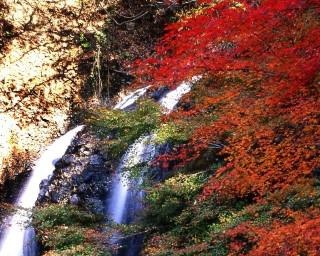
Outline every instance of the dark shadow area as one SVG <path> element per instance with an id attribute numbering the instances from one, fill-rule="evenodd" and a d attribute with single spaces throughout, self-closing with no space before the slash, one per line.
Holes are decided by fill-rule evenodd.
<path id="1" fill-rule="evenodd" d="M 15 37 L 17 33 L 16 32 L 14 26 L 6 19 L 6 15 L 8 11 L 8 6 L 2 1 L 0 1 L 0 53 L 4 53 L 5 51 L 6 46 L 8 42 Z"/>
<path id="2" fill-rule="evenodd" d="M 130 84 L 134 80 L 134 76 L 130 73 L 133 60 L 146 58 L 151 55 L 154 47 L 159 38 L 163 35 L 165 25 L 172 22 L 176 19 L 175 14 L 184 10 L 187 10 L 196 5 L 194 1 L 182 1 L 170 3 L 164 3 L 159 1 L 135 0 L 122 0 L 117 3 L 109 6 L 101 4 L 98 10 L 99 14 L 106 15 L 107 19 L 101 32 L 101 35 L 85 34 L 79 42 L 85 50 L 80 60 L 78 70 L 82 74 L 86 74 L 88 78 L 85 83 L 81 92 L 81 96 L 86 100 L 95 95 L 100 94 L 101 98 L 106 99 L 104 103 L 110 103 L 109 99 L 123 88 Z"/>

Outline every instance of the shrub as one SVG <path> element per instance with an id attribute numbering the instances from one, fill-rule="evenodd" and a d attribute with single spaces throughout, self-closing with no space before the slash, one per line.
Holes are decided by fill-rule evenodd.
<path id="1" fill-rule="evenodd" d="M 101 137 L 105 139 L 104 143 L 106 151 L 111 154 L 112 157 L 117 158 L 137 139 L 142 135 L 148 133 L 156 128 L 160 121 L 160 110 L 158 105 L 154 102 L 150 100 L 138 101 L 136 109 L 134 111 L 128 112 L 117 110 L 109 110 L 105 109 L 95 110 L 87 120 L 87 122 L 96 133 Z"/>
<path id="2" fill-rule="evenodd" d="M 78 208 L 74 206 L 66 205 L 50 205 L 39 208 L 36 208 L 33 214 L 33 223 L 37 228 L 42 229 L 46 229 L 51 228 L 62 225 L 69 226 L 79 226 L 79 225 L 88 227 L 98 223 L 102 221 L 102 216 L 94 215 Z"/>
<path id="3" fill-rule="evenodd" d="M 83 243 L 85 239 L 82 229 L 73 227 L 72 228 L 64 226 L 55 229 L 51 231 L 49 236 L 48 239 L 43 239 L 42 241 L 44 246 L 47 247 L 51 248 L 55 250 L 62 250 L 67 249 L 71 247 L 79 245 Z"/>
<path id="4" fill-rule="evenodd" d="M 204 181 L 206 180 L 206 175 L 203 173 L 190 174 L 192 175 L 180 174 L 175 177 L 171 178 L 167 180 L 162 184 L 154 188 L 147 194 L 146 199 L 148 206 L 146 217 L 146 222 L 153 225 L 162 226 L 166 226 L 174 221 L 174 217 L 178 215 L 183 209 L 194 197 L 200 190 Z"/>
<path id="5" fill-rule="evenodd" d="M 185 125 L 181 125 L 170 122 L 171 123 L 163 124 L 156 132 L 156 137 L 155 141 L 159 144 L 170 143 L 178 144 L 183 143 L 187 141 L 191 135 L 191 130 Z"/>
<path id="6" fill-rule="evenodd" d="M 33 215 L 33 224 L 36 229 L 40 239 L 41 244 L 46 251 L 50 251 L 50 255 L 88 256 L 90 255 L 104 256 L 111 255 L 106 252 L 104 246 L 99 239 L 95 238 L 101 235 L 97 229 L 101 224 L 103 219 L 102 216 L 97 216 L 77 207 L 68 205 L 51 205 L 38 208 L 35 209 Z"/>
<path id="7" fill-rule="evenodd" d="M 50 255 L 55 256 L 111 256 L 112 254 L 108 252 L 106 252 L 98 248 L 96 248 L 90 245 L 84 244 L 86 245 L 79 245 L 73 246 L 64 250 L 57 250 L 53 252 L 50 252 Z"/>

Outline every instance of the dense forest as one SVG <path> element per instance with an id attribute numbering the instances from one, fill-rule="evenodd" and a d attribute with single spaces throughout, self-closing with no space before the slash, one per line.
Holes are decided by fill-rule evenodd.
<path id="1" fill-rule="evenodd" d="M 55 181 L 48 187 L 58 194 L 54 201 L 52 195 L 42 197 L 33 211 L 33 224 L 36 228 L 43 255 L 231 255 L 309 255 L 320 256 L 320 0 L 252 0 L 142 1 L 116 1 L 103 9 L 90 6 L 106 19 L 104 25 L 94 32 L 78 32 L 75 43 L 81 50 L 76 60 L 82 80 L 77 101 L 72 105 L 71 118 L 73 124 L 86 123 L 86 129 L 80 136 L 86 136 L 85 142 L 71 145 L 66 154 L 95 166 L 95 161 L 86 157 L 90 154 L 101 156 L 108 165 L 106 173 L 111 177 L 132 145 L 146 136 L 157 150 L 153 156 L 127 166 L 122 174 L 138 182 L 139 191 L 143 191 L 142 210 L 137 211 L 138 218 L 133 223 L 115 223 L 88 203 L 96 192 L 105 197 L 102 187 L 109 182 L 100 171 L 97 179 L 90 177 L 90 181 L 101 185 L 89 185 L 81 192 L 81 180 L 76 182 L 72 176 L 78 169 L 75 159 L 63 158 L 56 166 Z M 126 239 L 143 235 L 140 252 L 135 254 L 114 253 L 119 249 L 113 241 L 115 232 Z M 146 92 L 137 100 L 132 108 L 113 108 L 120 90 L 132 91 L 146 87 Z M 161 98 L 185 83 L 192 83 L 191 89 L 185 93 L 172 111 L 167 110 L 161 104 Z M 0 25 L 1 43 L 6 46 L 15 35 L 3 30 L 15 28 L 2 21 Z M 67 168 L 74 168 L 69 176 L 62 173 Z M 67 193 L 62 179 L 71 184 Z"/>
<path id="2" fill-rule="evenodd" d="M 166 27 L 166 33 L 157 45 L 153 57 L 137 62 L 136 73 L 141 83 L 150 82 L 156 86 L 166 84 L 173 85 L 194 75 L 203 75 L 201 82 L 182 101 L 178 110 L 164 118 L 162 127 L 169 130 L 167 139 L 174 140 L 174 150 L 158 157 L 154 163 L 164 168 L 181 173 L 151 191 L 151 213 L 157 217 L 163 216 L 167 221 L 159 218 L 160 231 L 148 241 L 146 254 L 169 252 L 173 255 L 207 252 L 216 255 L 318 255 L 319 211 L 319 89 L 320 47 L 319 32 L 319 1 L 271 1 L 260 1 L 199 1 L 201 5 L 188 16 Z M 208 180 L 200 185 L 191 173 L 202 170 L 209 171 Z M 191 186 L 200 186 L 196 194 Z"/>

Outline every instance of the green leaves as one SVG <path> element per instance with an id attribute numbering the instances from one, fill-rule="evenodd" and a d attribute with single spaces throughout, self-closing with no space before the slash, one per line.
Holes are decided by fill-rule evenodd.
<path id="1" fill-rule="evenodd" d="M 87 122 L 96 133 L 104 140 L 105 150 L 109 154 L 114 158 L 119 158 L 132 143 L 142 135 L 150 132 L 158 126 L 160 122 L 160 110 L 157 104 L 150 100 L 140 101 L 138 100 L 136 110 L 127 112 L 119 110 L 114 110 L 100 109 L 93 112 Z"/>
<path id="2" fill-rule="evenodd" d="M 81 47 L 85 50 L 87 50 L 91 48 L 91 45 L 89 41 L 82 32 L 80 35 L 80 43 Z"/>
<path id="3" fill-rule="evenodd" d="M 90 241 L 91 237 L 98 237 L 99 233 L 95 229 L 102 224 L 103 218 L 102 216 L 97 216 L 77 207 L 68 205 L 50 205 L 37 208 L 35 209 L 33 215 L 33 224 L 36 229 L 40 239 L 41 244 L 44 250 L 50 250 L 54 255 L 75 256 L 75 255 L 82 256 L 96 255 L 99 256 L 105 255 L 105 256 L 109 255 L 103 248 L 98 240 Z"/>
<path id="4" fill-rule="evenodd" d="M 189 175 L 184 174 L 180 174 L 167 180 L 162 184 L 152 189 L 146 198 L 148 205 L 146 216 L 146 221 L 151 223 L 153 225 L 165 226 L 173 222 L 175 217 L 180 213 L 187 204 L 189 204 L 194 197 L 200 190 L 202 186 L 206 179 L 206 175 L 203 173 L 197 173 Z"/>
<path id="5" fill-rule="evenodd" d="M 191 135 L 191 129 L 189 129 L 185 126 L 184 126 L 170 122 L 172 123 L 167 123 L 162 125 L 156 132 L 156 137 L 155 142 L 159 144 L 167 143 L 171 143 L 178 144 L 183 143 L 187 141 Z"/>
<path id="6" fill-rule="evenodd" d="M 52 227 L 63 225 L 69 225 L 80 226 L 78 225 L 88 226 L 99 223 L 103 219 L 98 216 L 89 213 L 76 207 L 68 205 L 62 206 L 64 205 L 50 205 L 40 208 L 36 208 L 33 214 L 33 224 L 37 227 L 41 229 L 54 228 Z"/>

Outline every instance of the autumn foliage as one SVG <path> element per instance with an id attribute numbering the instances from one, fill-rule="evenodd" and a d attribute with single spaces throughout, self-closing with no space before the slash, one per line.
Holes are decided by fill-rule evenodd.
<path id="1" fill-rule="evenodd" d="M 307 186 L 312 185 L 320 176 L 320 36 L 320 0 L 245 0 L 233 1 L 229 0 L 215 1 L 198 1 L 199 6 L 192 15 L 168 26 L 165 34 L 156 47 L 154 57 L 136 62 L 136 73 L 140 83 L 152 83 L 156 87 L 165 84 L 173 87 L 195 75 L 203 74 L 203 79 L 196 87 L 202 87 L 202 93 L 197 88 L 184 98 L 178 110 L 165 117 L 162 121 L 188 124 L 194 120 L 205 120 L 191 127 L 192 135 L 187 143 L 178 145 L 171 152 L 161 155 L 156 162 L 157 166 L 173 169 L 191 165 L 209 151 L 224 158 L 224 165 L 214 172 L 197 199 L 203 202 L 215 196 L 218 203 L 229 200 L 244 200 L 253 204 L 276 203 L 270 199 L 274 193 L 284 194 L 299 182 Z M 320 227 L 318 205 L 311 204 L 304 208 L 285 211 L 284 215 L 291 218 L 290 224 L 273 220 L 269 227 L 257 227 L 250 222 L 241 224 L 228 230 L 229 255 L 320 255 L 319 241 Z M 240 238 L 252 233 L 256 234 L 249 249 L 244 253 L 243 249 L 248 242 L 242 243 Z M 312 190 L 306 197 L 312 198 L 315 192 Z M 310 214 L 304 212 L 309 207 Z M 214 119 L 207 118 L 214 115 Z"/>

